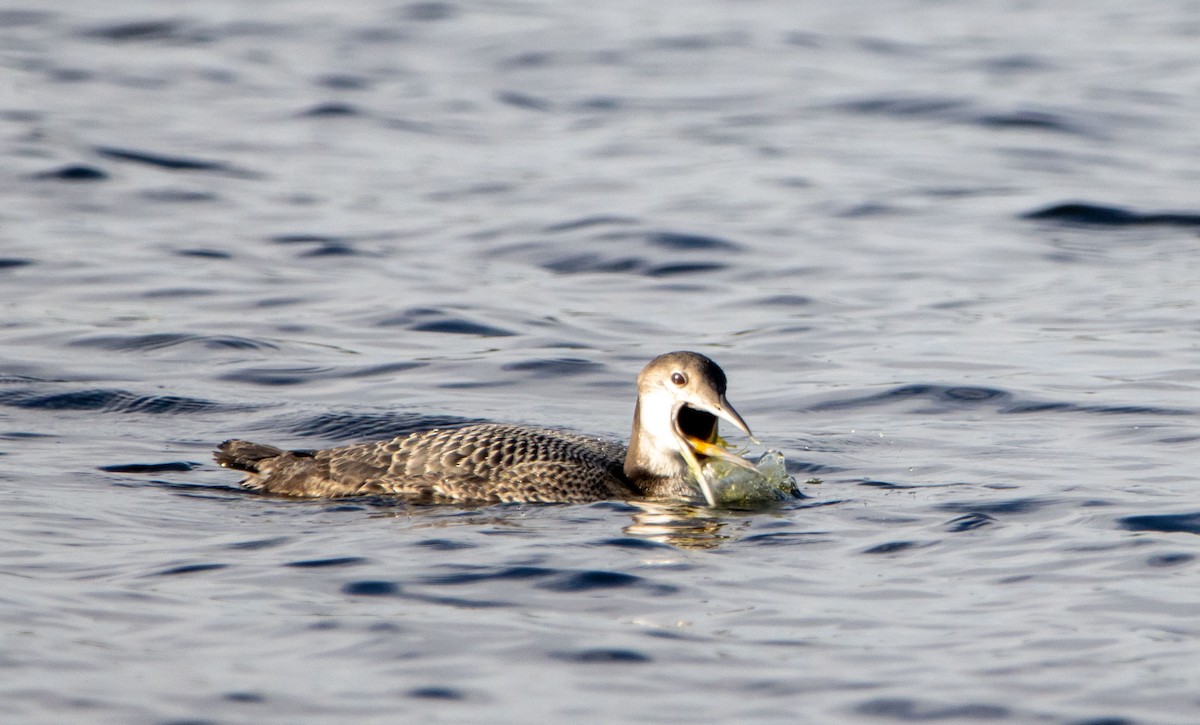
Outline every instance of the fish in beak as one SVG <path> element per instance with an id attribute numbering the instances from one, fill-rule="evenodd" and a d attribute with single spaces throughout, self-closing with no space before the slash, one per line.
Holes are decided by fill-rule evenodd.
<path id="1" fill-rule="evenodd" d="M 758 472 L 757 467 L 753 463 L 729 450 L 718 434 L 718 419 L 725 420 L 746 434 L 753 443 L 759 443 L 743 419 L 721 393 L 715 401 L 691 400 L 677 404 L 674 410 L 672 432 L 679 443 L 679 449 L 700 487 L 709 506 L 716 506 L 716 501 L 708 476 L 700 462 L 699 457 L 720 458 L 734 465 Z"/>

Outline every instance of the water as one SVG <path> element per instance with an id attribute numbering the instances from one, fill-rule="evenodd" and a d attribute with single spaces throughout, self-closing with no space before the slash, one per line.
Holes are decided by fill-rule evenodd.
<path id="1" fill-rule="evenodd" d="M 199 0 L 170 6 L 140 1 L 10 3 L 0 10 L 0 454 L 0 716 L 4 721 L 113 723 L 614 721 L 1189 723 L 1200 720 L 1197 478 L 1200 365 L 1198 202 L 1200 18 L 1191 2 L 786 3 L 240 3 Z M 231 436 L 306 447 L 369 439 L 438 422 L 479 419 L 558 425 L 621 438 L 628 430 L 635 372 L 654 354 L 692 348 L 717 358 L 731 378 L 729 397 L 764 443 L 783 451 L 807 498 L 768 513 L 734 513 L 634 504 L 415 508 L 388 501 L 289 501 L 237 491 L 236 476 L 209 463 L 212 445 Z"/>

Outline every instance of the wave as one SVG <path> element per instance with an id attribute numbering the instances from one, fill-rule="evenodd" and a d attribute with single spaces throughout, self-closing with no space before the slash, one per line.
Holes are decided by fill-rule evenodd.
<path id="1" fill-rule="evenodd" d="M 880 392 L 827 399 L 809 406 L 807 410 L 822 411 L 875 407 L 900 402 L 921 401 L 930 405 L 921 411 L 930 414 L 959 409 L 990 407 L 1003 414 L 1022 414 L 1054 412 L 1111 415 L 1184 416 L 1196 415 L 1196 411 L 1183 408 L 1172 408 L 1156 406 L 1113 404 L 1109 405 L 1081 404 L 1065 401 L 1041 401 L 1021 398 L 1011 391 L 981 386 L 958 386 L 924 383 L 918 383 L 892 387 Z"/>

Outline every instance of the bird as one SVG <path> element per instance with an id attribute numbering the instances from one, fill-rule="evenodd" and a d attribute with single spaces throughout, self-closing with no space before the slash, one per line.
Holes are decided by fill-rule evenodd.
<path id="1" fill-rule="evenodd" d="M 697 487 L 710 507 L 717 504 L 703 464 L 710 459 L 724 459 L 735 465 L 755 470 L 754 464 L 727 449 L 718 432 L 718 420 L 725 420 L 757 442 L 744 420 L 726 399 L 727 377 L 713 360 L 697 352 L 677 351 L 654 357 L 637 376 L 637 397 L 628 446 L 606 439 L 554 428 L 514 424 L 484 423 L 420 431 L 386 440 L 318 450 L 285 450 L 274 446 L 234 439 L 221 443 L 213 453 L 216 463 L 248 474 L 241 484 L 246 489 L 284 496 L 316 498 L 393 495 L 414 503 L 583 503 L 613 499 L 695 500 Z"/>

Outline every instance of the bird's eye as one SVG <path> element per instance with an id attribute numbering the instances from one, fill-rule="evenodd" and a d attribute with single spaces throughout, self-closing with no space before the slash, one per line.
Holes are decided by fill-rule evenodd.
<path id="1" fill-rule="evenodd" d="M 679 372 L 674 372 L 671 377 L 671 382 L 677 386 L 684 386 L 687 382 L 687 377 L 683 373 Z"/>

